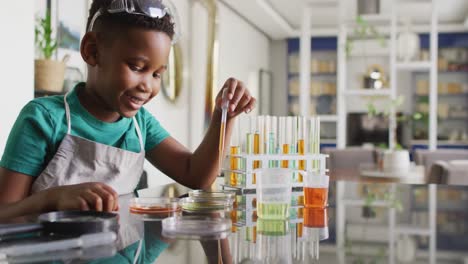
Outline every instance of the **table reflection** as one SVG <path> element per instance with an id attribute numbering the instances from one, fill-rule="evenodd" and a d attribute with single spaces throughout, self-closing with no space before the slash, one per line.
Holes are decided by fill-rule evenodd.
<path id="1" fill-rule="evenodd" d="M 199 241 L 193 240 L 190 248 L 187 244 L 181 244 L 178 253 L 186 255 L 185 259 L 175 263 L 198 263 L 200 259 L 210 263 L 217 263 L 221 260 L 225 263 L 464 263 L 468 257 L 468 186 L 409 184 L 368 180 L 362 177 L 351 181 L 337 181 L 332 177 L 328 192 L 328 208 L 303 208 L 303 193 L 297 190 L 292 193 L 289 220 L 266 220 L 256 217 L 256 195 L 251 193 L 237 194 L 235 208 L 231 211 L 220 214 L 213 214 L 209 217 L 223 217 L 231 220 L 233 226 L 227 239 Z M 56 261 L 60 262 L 129 263 L 165 263 L 175 258 L 175 252 L 167 249 L 182 241 L 178 238 L 170 239 L 163 236 L 161 219 L 151 219 L 129 213 L 129 208 L 124 205 L 119 213 L 119 238 L 114 245 L 84 249 L 76 248 L 56 252 L 9 258 L 8 263 L 23 263 Z M 1 237 L 0 248 L 13 241 Z M 35 239 L 43 240 L 49 238 L 39 237 Z M 165 259 L 160 258 L 164 251 Z"/>

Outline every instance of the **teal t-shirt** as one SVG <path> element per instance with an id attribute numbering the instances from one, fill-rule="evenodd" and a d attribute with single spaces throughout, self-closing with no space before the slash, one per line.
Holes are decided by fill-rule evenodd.
<path id="1" fill-rule="evenodd" d="M 41 173 L 55 154 L 62 140 L 67 132 L 67 122 L 64 103 L 64 95 L 38 98 L 31 101 L 22 109 L 11 131 L 0 163 L 1 167 L 35 177 Z M 132 118 L 123 118 L 113 123 L 100 121 L 88 112 L 80 103 L 77 94 L 77 90 L 84 88 L 84 83 L 80 83 L 68 94 L 67 99 L 71 114 L 71 134 L 97 142 L 135 152 L 140 152 L 140 145 Z M 145 151 L 151 150 L 170 135 L 151 114 L 142 107 L 135 116 L 142 133 Z"/>

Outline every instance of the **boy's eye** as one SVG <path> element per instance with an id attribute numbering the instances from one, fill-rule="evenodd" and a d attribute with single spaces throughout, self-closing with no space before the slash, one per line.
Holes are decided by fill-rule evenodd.
<path id="1" fill-rule="evenodd" d="M 155 72 L 154 74 L 153 72 L 153 78 L 158 79 L 160 79 L 162 75 L 159 73 Z"/>
<path id="2" fill-rule="evenodd" d="M 141 71 L 142 69 L 142 68 L 136 65 L 130 64 L 129 63 L 129 68 L 133 71 Z"/>

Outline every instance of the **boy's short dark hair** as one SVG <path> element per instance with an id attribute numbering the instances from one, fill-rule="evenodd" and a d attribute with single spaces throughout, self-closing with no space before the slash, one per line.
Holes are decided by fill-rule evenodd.
<path id="1" fill-rule="evenodd" d="M 86 28 L 88 29 L 91 21 L 97 11 L 101 10 L 102 13 L 94 24 L 92 31 L 97 28 L 101 30 L 111 30 L 115 28 L 128 27 L 133 27 L 153 30 L 160 31 L 166 33 L 172 40 L 175 32 L 174 29 L 174 25 L 171 20 L 170 16 L 166 14 L 163 18 L 152 18 L 147 16 L 141 15 L 130 14 L 125 12 L 110 14 L 107 10 L 112 1 L 113 0 L 93 0 L 93 2 L 90 9 Z"/>

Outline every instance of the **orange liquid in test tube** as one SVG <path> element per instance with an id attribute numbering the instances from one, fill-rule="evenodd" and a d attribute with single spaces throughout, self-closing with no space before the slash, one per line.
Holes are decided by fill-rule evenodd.
<path id="1" fill-rule="evenodd" d="M 303 222 L 305 227 L 320 228 L 327 227 L 327 209 L 323 208 L 304 208 L 304 215 Z"/>
<path id="2" fill-rule="evenodd" d="M 305 155 L 305 140 L 301 139 L 299 140 L 298 141 L 298 154 L 301 155 Z M 305 160 L 299 160 L 299 170 L 301 170 L 305 171 Z M 303 182 L 303 175 L 299 174 L 299 182 Z"/>
<path id="3" fill-rule="evenodd" d="M 285 144 L 282 146 L 283 154 L 289 154 L 289 146 L 288 144 Z M 284 168 L 288 168 L 289 165 L 288 160 L 283 160 L 281 163 L 281 167 Z"/>
<path id="4" fill-rule="evenodd" d="M 297 225 L 296 234 L 298 238 L 302 237 L 303 231 L 303 223 L 298 223 Z"/>
<path id="5" fill-rule="evenodd" d="M 305 207 L 322 208 L 326 207 L 328 203 L 328 188 L 316 188 L 304 187 L 305 205 Z"/>
<path id="6" fill-rule="evenodd" d="M 232 228 L 231 229 L 234 234 L 237 230 L 237 227 L 233 224 L 237 223 L 237 212 L 236 210 L 232 210 L 231 213 Z"/>
<path id="7" fill-rule="evenodd" d="M 253 150 L 254 154 L 260 154 L 260 134 L 256 133 L 254 135 L 254 146 Z M 260 161 L 256 160 L 258 161 L 254 161 L 253 166 L 254 169 L 260 168 Z M 253 184 L 256 184 L 256 174 L 253 174 Z"/>
<path id="8" fill-rule="evenodd" d="M 231 170 L 235 170 L 239 169 L 239 158 L 233 157 L 231 157 L 230 162 L 230 166 Z M 230 175 L 230 182 L 231 186 L 237 186 L 237 173 L 231 172 Z M 237 146 L 231 146 L 230 150 L 230 154 L 233 155 L 238 155 L 239 153 L 239 147 Z"/>

